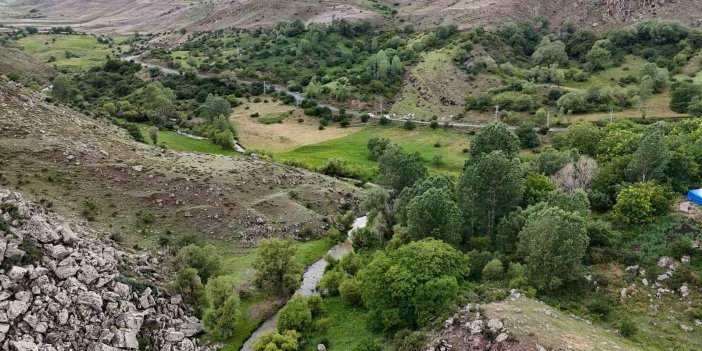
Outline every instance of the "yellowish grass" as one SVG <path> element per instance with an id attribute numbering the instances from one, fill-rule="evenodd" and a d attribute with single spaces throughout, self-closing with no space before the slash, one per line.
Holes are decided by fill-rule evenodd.
<path id="1" fill-rule="evenodd" d="M 265 150 L 273 153 L 291 151 L 301 146 L 313 144 L 350 135 L 360 130 L 360 127 L 354 127 L 342 128 L 337 125 L 331 125 L 322 130 L 318 130 L 318 119 L 304 115 L 302 110 L 296 107 L 271 102 L 267 102 L 243 104 L 234 109 L 230 118 L 235 124 L 239 140 L 245 147 L 250 149 Z M 283 113 L 293 112 L 281 123 L 263 124 L 256 118 L 250 116 L 256 112 L 261 117 L 277 115 Z M 303 119 L 302 123 L 298 122 L 299 117 Z"/>

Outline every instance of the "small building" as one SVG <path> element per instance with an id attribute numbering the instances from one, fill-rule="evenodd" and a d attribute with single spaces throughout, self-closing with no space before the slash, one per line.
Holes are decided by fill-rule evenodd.
<path id="1" fill-rule="evenodd" d="M 698 205 L 702 206 L 702 188 L 697 188 L 699 189 L 695 189 L 688 191 L 687 198 L 690 201 Z"/>

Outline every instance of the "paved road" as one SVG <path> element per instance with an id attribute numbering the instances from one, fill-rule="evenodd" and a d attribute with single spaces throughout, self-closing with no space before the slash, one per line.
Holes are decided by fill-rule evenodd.
<path id="1" fill-rule="evenodd" d="M 177 75 L 182 74 L 177 70 L 154 64 L 143 62 L 138 55 L 133 55 L 122 58 L 127 61 L 133 61 L 149 68 L 157 68 L 166 74 L 173 74 Z M 282 91 L 294 97 L 297 104 L 301 103 L 305 98 L 303 94 L 299 92 L 290 91 L 286 87 L 278 85 L 271 85 L 278 91 Z M 486 124 L 459 122 L 450 122 L 449 126 L 453 128 L 483 128 Z M 404 122 L 408 119 L 400 117 L 395 117 L 391 115 L 385 115 L 386 118 L 392 121 L 400 122 Z M 368 113 L 366 112 L 346 109 L 346 113 L 351 115 L 360 116 Z M 330 108 L 333 112 L 339 112 L 338 108 L 334 106 L 322 103 L 318 103 L 318 106 Z M 421 125 L 430 125 L 431 121 L 416 120 L 412 120 L 413 123 Z M 568 129 L 559 127 L 553 127 L 548 130 L 554 132 L 564 132 Z M 251 83 L 255 81 L 240 78 L 236 78 L 241 82 L 246 83 Z M 201 73 L 197 73 L 197 76 L 205 78 L 212 77 Z M 380 115 L 369 114 L 372 118 L 379 119 L 382 117 Z M 509 129 L 517 129 L 513 126 L 510 126 Z"/>

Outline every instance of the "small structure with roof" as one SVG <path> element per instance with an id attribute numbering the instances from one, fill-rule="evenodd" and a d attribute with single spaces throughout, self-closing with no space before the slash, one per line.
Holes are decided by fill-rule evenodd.
<path id="1" fill-rule="evenodd" d="M 695 189 L 688 191 L 687 197 L 687 201 L 688 200 L 698 205 L 702 206 L 702 188 L 697 188 L 699 189 Z"/>

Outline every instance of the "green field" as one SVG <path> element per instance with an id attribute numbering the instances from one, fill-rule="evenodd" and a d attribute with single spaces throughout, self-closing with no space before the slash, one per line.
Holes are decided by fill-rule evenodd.
<path id="1" fill-rule="evenodd" d="M 591 87 L 611 86 L 616 84 L 619 79 L 632 75 L 638 78 L 639 70 L 647 61 L 639 56 L 627 55 L 620 66 L 608 68 L 600 72 L 594 74 L 589 77 L 587 81 L 581 82 L 569 81 L 564 84 L 564 86 L 572 88 L 583 89 L 585 90 Z"/>
<path id="2" fill-rule="evenodd" d="M 315 330 L 308 335 L 309 340 L 302 349 L 302 351 L 313 351 L 317 350 L 317 345 L 324 340 L 328 349 L 337 350 L 352 350 L 362 342 L 370 339 L 382 344 L 383 337 L 369 329 L 367 325 L 367 314 L 365 309 L 349 307 L 342 302 L 340 297 L 330 297 L 324 299 L 324 312 L 315 319 Z M 320 330 L 317 326 L 320 320 L 326 320 L 327 324 L 325 330 Z"/>
<path id="3" fill-rule="evenodd" d="M 458 174 L 462 168 L 466 159 L 466 155 L 463 151 L 468 145 L 469 136 L 455 131 L 439 129 L 435 130 L 424 128 L 409 131 L 397 126 L 370 126 L 358 132 L 344 137 L 310 145 L 306 145 L 292 151 L 280 153 L 274 156 L 275 161 L 296 161 L 315 167 L 322 166 L 328 159 L 336 157 L 347 160 L 350 166 L 358 172 L 363 178 L 373 178 L 377 170 L 377 162 L 371 159 L 367 146 L 368 140 L 374 136 L 386 137 L 399 144 L 408 153 L 419 153 L 422 163 L 432 171 L 451 174 Z M 441 155 L 443 164 L 437 166 L 431 163 L 435 154 Z"/>
<path id="4" fill-rule="evenodd" d="M 231 156 L 240 154 L 236 151 L 223 149 L 223 148 L 207 139 L 201 140 L 188 137 L 177 133 L 177 132 L 165 130 L 160 130 L 158 133 L 158 144 L 163 145 L 168 149 L 176 151 L 205 153 Z M 147 143 L 153 145 L 153 141 L 151 139 L 148 132 L 149 125 L 143 124 L 139 124 L 142 135 Z"/>
<path id="5" fill-rule="evenodd" d="M 55 58 L 55 61 L 49 63 L 57 66 L 75 70 L 88 68 L 103 65 L 107 56 L 112 55 L 119 58 L 131 48 L 127 45 L 118 45 L 126 38 L 120 37 L 114 37 L 114 47 L 110 49 L 109 45 L 98 42 L 97 37 L 88 35 L 41 34 L 27 36 L 15 42 L 24 49 L 24 51 L 41 61 L 49 62 L 51 57 Z M 67 58 L 67 52 L 73 57 Z"/>

